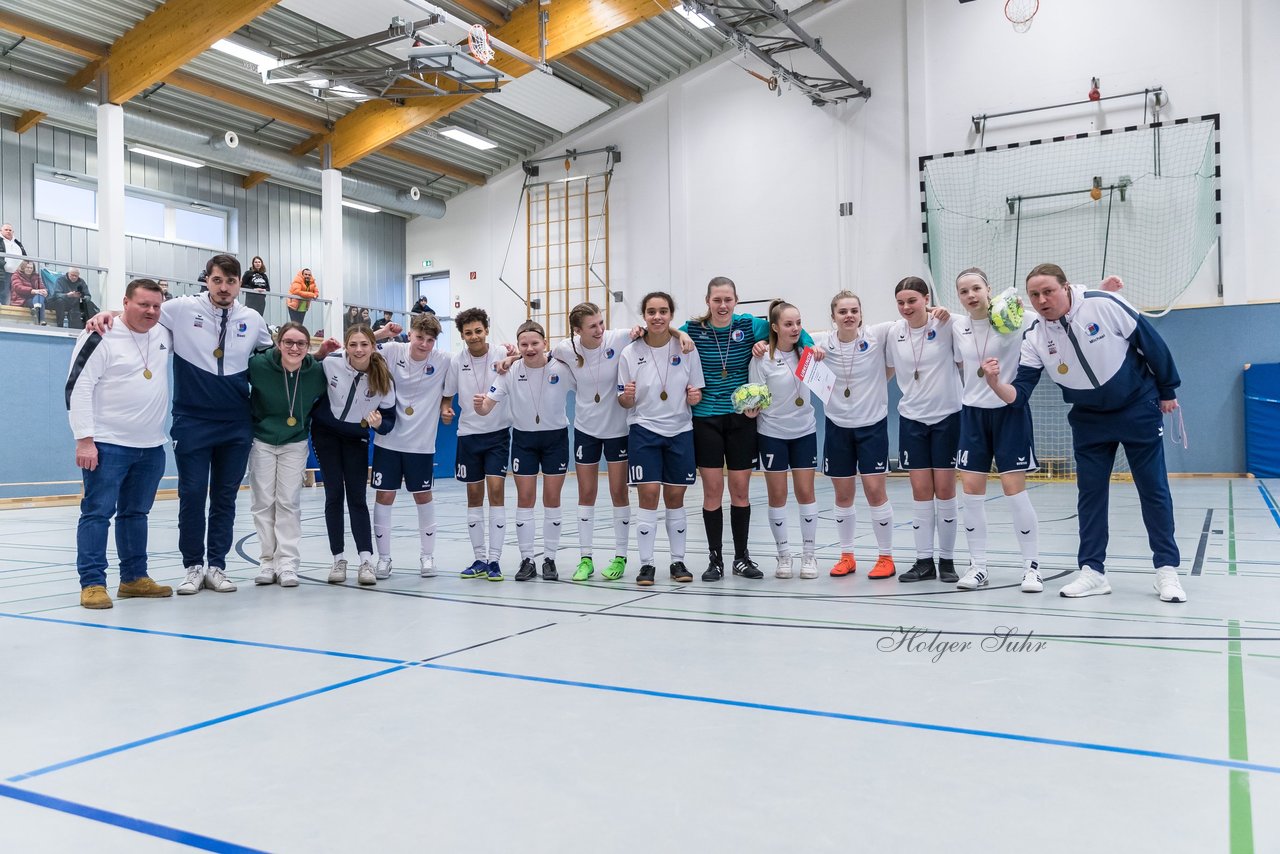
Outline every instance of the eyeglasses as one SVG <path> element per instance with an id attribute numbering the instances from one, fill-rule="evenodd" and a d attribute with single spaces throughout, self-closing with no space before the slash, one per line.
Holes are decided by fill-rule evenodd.
<path id="1" fill-rule="evenodd" d="M 304 341 L 290 340 L 282 340 L 280 343 L 280 347 L 285 348 L 305 348 L 308 346 L 308 342 Z"/>

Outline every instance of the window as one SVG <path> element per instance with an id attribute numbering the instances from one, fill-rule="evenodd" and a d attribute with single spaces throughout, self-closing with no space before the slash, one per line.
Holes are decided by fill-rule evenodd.
<path id="1" fill-rule="evenodd" d="M 183 243 L 188 243 L 221 250 L 227 247 L 227 228 L 226 215 L 212 210 L 197 210 L 176 206 L 173 209 L 174 217 L 173 240 Z"/>
<path id="2" fill-rule="evenodd" d="M 165 218 L 165 205 L 161 202 L 129 195 L 125 197 L 125 232 L 132 235 L 162 240 L 166 238 Z"/>
<path id="3" fill-rule="evenodd" d="M 54 173 L 48 177 L 39 176 L 35 178 L 34 197 L 35 218 L 88 227 L 96 227 L 96 190 L 94 185 L 84 183 L 75 176 L 62 173 Z"/>

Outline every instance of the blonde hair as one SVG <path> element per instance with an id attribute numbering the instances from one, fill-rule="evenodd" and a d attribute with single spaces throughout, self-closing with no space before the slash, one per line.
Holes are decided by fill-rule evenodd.
<path id="1" fill-rule="evenodd" d="M 839 302 L 844 299 L 855 299 L 858 303 L 859 309 L 861 309 L 861 300 L 859 296 L 850 290 L 845 289 L 838 292 L 832 299 L 830 303 L 830 312 L 833 318 L 835 309 Z"/>
<path id="2" fill-rule="evenodd" d="M 370 356 L 369 367 L 365 373 L 370 390 L 379 395 L 387 395 L 392 389 L 392 377 L 386 361 L 375 348 Z M 371 344 L 376 347 L 376 340 L 373 332 L 369 326 L 362 323 L 352 325 L 344 334 L 343 341 L 345 349 L 349 344 L 351 339 L 358 334 L 365 335 Z"/>
<path id="3" fill-rule="evenodd" d="M 579 353 L 573 338 L 574 333 L 580 333 L 583 322 L 586 318 L 600 314 L 601 310 L 599 306 L 591 302 L 584 302 L 575 306 L 569 313 L 570 336 L 569 340 L 579 367 L 583 365 L 585 361 L 583 356 Z"/>
<path id="4" fill-rule="evenodd" d="M 768 313 L 769 325 L 769 351 L 772 358 L 775 354 L 778 335 L 775 326 L 779 321 L 781 315 L 786 309 L 795 309 L 795 306 L 780 298 L 777 298 L 770 302 Z"/>

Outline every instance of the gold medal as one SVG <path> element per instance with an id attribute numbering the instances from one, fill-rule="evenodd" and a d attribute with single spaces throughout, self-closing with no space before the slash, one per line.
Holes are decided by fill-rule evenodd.
<path id="1" fill-rule="evenodd" d="M 414 413 L 414 409 L 412 405 L 405 407 L 405 416 L 412 416 Z"/>
<path id="2" fill-rule="evenodd" d="M 721 373 L 721 377 L 723 378 L 727 378 L 728 374 L 727 369 L 722 369 Z"/>
<path id="3" fill-rule="evenodd" d="M 920 379 L 920 375 L 918 370 L 914 371 L 913 376 L 914 380 L 918 381 Z"/>
<path id="4" fill-rule="evenodd" d="M 977 376 L 980 378 L 984 378 L 986 374 L 985 370 L 982 366 L 977 369 Z"/>
<path id="5" fill-rule="evenodd" d="M 1057 372 L 1061 375 L 1066 375 L 1069 371 L 1069 367 L 1064 363 L 1060 362 L 1057 368 Z"/>
<path id="6" fill-rule="evenodd" d="M 797 397 L 795 400 L 795 406 L 799 407 L 803 406 L 804 401 L 802 397 Z"/>
<path id="7" fill-rule="evenodd" d="M 361 427 L 366 429 L 369 427 L 369 423 L 367 419 L 361 419 L 360 424 Z"/>
<path id="8" fill-rule="evenodd" d="M 286 424 L 291 427 L 296 426 L 298 420 L 294 416 L 290 415 L 286 420 Z"/>
<path id="9" fill-rule="evenodd" d="M 144 378 L 148 380 L 152 379 L 153 375 L 149 369 L 144 369 L 143 374 Z"/>
<path id="10" fill-rule="evenodd" d="M 844 395 L 847 399 L 851 396 L 851 392 L 850 388 L 846 387 L 844 391 Z"/>
<path id="11" fill-rule="evenodd" d="M 599 392 L 594 395 L 594 400 L 597 404 L 598 403 L 602 400 L 601 399 Z"/>
<path id="12" fill-rule="evenodd" d="M 540 415 L 536 414 L 535 415 L 535 424 L 540 424 Z"/>
<path id="13" fill-rule="evenodd" d="M 660 399 L 664 401 L 668 400 L 668 394 L 664 389 L 660 394 Z"/>
<path id="14" fill-rule="evenodd" d="M 222 359 L 224 354 L 223 348 L 219 347 L 213 350 L 213 356 L 217 359 Z"/>

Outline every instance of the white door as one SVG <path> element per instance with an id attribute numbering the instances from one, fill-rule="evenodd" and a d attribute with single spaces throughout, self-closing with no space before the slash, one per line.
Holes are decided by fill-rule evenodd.
<path id="1" fill-rule="evenodd" d="M 414 281 L 415 298 L 425 296 L 441 323 L 441 334 L 436 345 L 447 351 L 452 351 L 456 331 L 452 321 L 453 310 L 450 289 L 450 277 L 447 270 L 431 274 L 415 276 Z"/>

